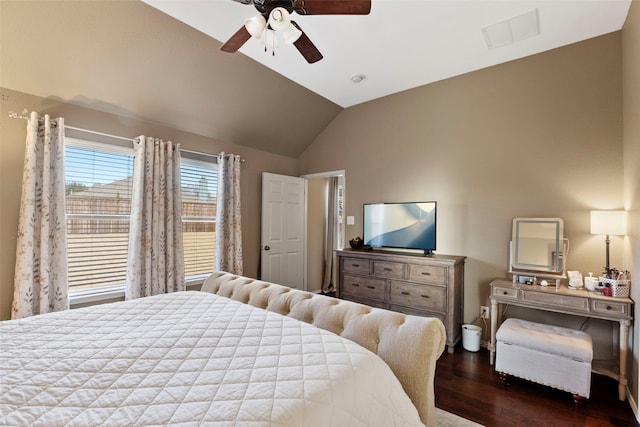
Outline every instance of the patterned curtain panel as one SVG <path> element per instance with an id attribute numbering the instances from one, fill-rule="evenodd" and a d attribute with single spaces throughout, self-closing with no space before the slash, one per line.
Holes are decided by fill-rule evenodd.
<path id="1" fill-rule="evenodd" d="M 240 156 L 221 153 L 219 157 L 218 186 L 215 235 L 215 271 L 224 271 L 236 274 L 243 274 L 243 263 L 241 219 L 240 176 Z"/>
<path id="2" fill-rule="evenodd" d="M 47 114 L 41 120 L 36 112 L 32 112 L 27 123 L 27 132 L 17 244 L 12 318 L 16 319 L 49 312 L 69 309 L 67 275 L 67 248 L 65 218 L 64 138 L 64 121 L 61 117 L 54 121 Z"/>
<path id="3" fill-rule="evenodd" d="M 129 299 L 185 290 L 183 242 L 181 212 L 180 156 L 179 145 L 145 136 L 141 136 L 135 139 L 135 155 L 132 188 L 131 220 L 129 238 L 127 281 L 125 297 Z"/>

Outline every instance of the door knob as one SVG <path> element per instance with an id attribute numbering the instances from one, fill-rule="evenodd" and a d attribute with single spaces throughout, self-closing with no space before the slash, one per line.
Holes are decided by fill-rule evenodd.
<path id="1" fill-rule="evenodd" d="M 270 246 L 266 245 L 264 248 L 264 250 L 269 251 L 270 250 Z"/>

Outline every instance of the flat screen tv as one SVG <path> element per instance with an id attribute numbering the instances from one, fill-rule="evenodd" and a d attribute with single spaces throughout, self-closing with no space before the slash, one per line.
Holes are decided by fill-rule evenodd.
<path id="1" fill-rule="evenodd" d="M 386 247 L 391 248 L 416 249 L 423 250 L 426 255 L 431 255 L 436 248 L 436 216 L 437 204 L 434 200 L 430 202 L 379 203 L 364 204 L 363 225 L 364 244 L 376 248 Z"/>

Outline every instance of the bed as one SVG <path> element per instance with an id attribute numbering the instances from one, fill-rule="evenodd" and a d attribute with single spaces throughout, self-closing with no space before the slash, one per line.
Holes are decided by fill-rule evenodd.
<path id="1" fill-rule="evenodd" d="M 212 275 L 200 291 L 181 292 L 0 322 L 0 425 L 61 426 L 111 425 L 116 426 L 178 425 L 247 426 L 405 426 L 434 425 L 433 376 L 435 361 L 444 349 L 444 328 L 435 319 L 415 318 L 219 272 Z M 409 349 L 427 344 L 428 350 L 417 352 Z M 401 378 L 411 372 L 413 379 Z"/>

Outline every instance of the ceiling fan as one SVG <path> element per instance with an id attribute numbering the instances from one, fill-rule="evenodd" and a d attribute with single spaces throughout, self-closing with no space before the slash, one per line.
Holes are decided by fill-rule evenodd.
<path id="1" fill-rule="evenodd" d="M 260 14 L 246 20 L 244 25 L 226 42 L 220 47 L 222 51 L 234 53 L 248 41 L 251 37 L 260 38 L 266 33 L 273 35 L 277 33 L 282 34 L 286 43 L 294 45 L 309 64 L 316 62 L 324 57 L 296 22 L 292 21 L 290 15 L 295 12 L 301 15 L 366 15 L 370 13 L 371 5 L 371 0 L 233 0 L 243 4 L 253 4 Z"/>

